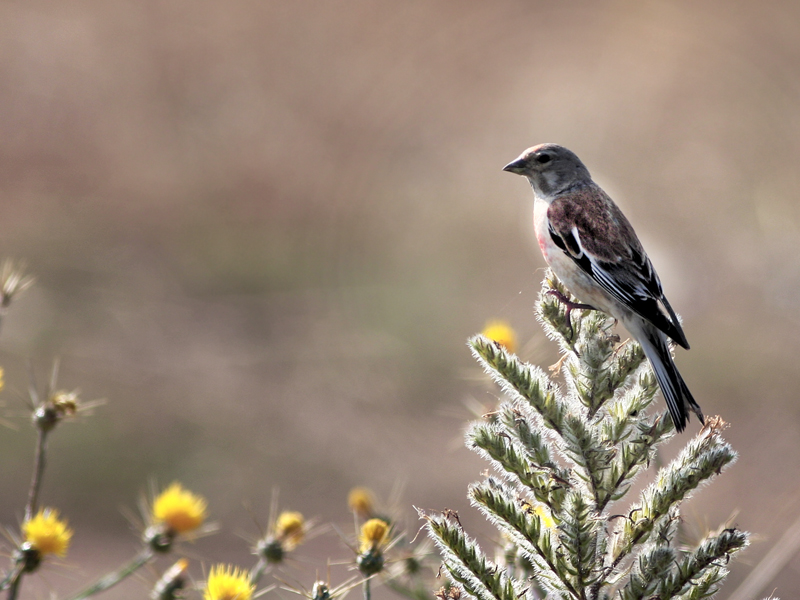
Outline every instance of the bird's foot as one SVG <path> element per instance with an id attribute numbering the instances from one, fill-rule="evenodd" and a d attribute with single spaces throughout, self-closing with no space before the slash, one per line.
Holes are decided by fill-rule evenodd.
<path id="1" fill-rule="evenodd" d="M 565 317 L 566 323 L 572 335 L 574 335 L 574 330 L 572 326 L 570 312 L 575 309 L 588 310 L 599 310 L 591 305 L 583 303 L 572 302 L 570 299 L 559 291 L 554 289 L 547 290 L 547 294 L 552 295 L 562 304 L 565 306 Z"/>
<path id="2" fill-rule="evenodd" d="M 612 341 L 615 345 L 613 350 L 615 354 L 619 352 L 626 346 L 631 342 L 631 338 L 626 338 L 623 342 L 618 335 L 612 333 Z"/>

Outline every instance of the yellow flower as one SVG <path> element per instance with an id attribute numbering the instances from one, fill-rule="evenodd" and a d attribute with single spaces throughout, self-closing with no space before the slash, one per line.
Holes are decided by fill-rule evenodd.
<path id="1" fill-rule="evenodd" d="M 555 521 L 551 515 L 549 510 L 542 504 L 537 504 L 533 509 L 533 513 L 539 516 L 541 520 L 542 525 L 547 528 L 550 529 L 554 528 L 556 525 Z"/>
<path id="2" fill-rule="evenodd" d="M 67 525 L 66 521 L 59 520 L 58 510 L 47 508 L 39 510 L 35 516 L 23 523 L 22 530 L 25 540 L 29 544 L 42 555 L 53 554 L 62 557 L 66 554 L 73 532 Z"/>
<path id="3" fill-rule="evenodd" d="M 482 332 L 483 335 L 498 344 L 506 348 L 508 352 L 515 352 L 516 348 L 516 333 L 507 322 L 496 320 L 487 323 Z"/>
<path id="4" fill-rule="evenodd" d="M 360 517 L 366 518 L 372 515 L 374 510 L 374 497 L 371 491 L 365 487 L 356 487 L 351 489 L 348 495 L 348 507 Z"/>
<path id="5" fill-rule="evenodd" d="M 153 504 L 152 515 L 154 522 L 163 523 L 172 531 L 176 533 L 184 533 L 197 529 L 203 523 L 207 516 L 206 510 L 207 504 L 204 498 L 184 489 L 179 482 L 173 482 L 169 487 L 156 497 Z"/>
<path id="6" fill-rule="evenodd" d="M 2 367 L 0 367 L 0 390 L 2 390 L 3 389 L 5 385 L 4 376 L 4 371 Z"/>
<path id="7" fill-rule="evenodd" d="M 251 600 L 255 585 L 251 584 L 249 574 L 237 567 L 225 566 L 220 564 L 211 568 L 205 590 L 204 595 L 204 600 Z"/>
<path id="8" fill-rule="evenodd" d="M 284 550 L 292 550 L 303 541 L 305 534 L 305 521 L 303 516 L 300 512 L 284 511 L 278 516 L 275 526 L 275 537 L 284 543 Z"/>
<path id="9" fill-rule="evenodd" d="M 388 536 L 389 530 L 389 525 L 381 519 L 374 518 L 369 520 L 362 525 L 359 537 L 360 544 L 359 548 L 361 553 L 365 553 L 375 549 L 382 545 Z"/>

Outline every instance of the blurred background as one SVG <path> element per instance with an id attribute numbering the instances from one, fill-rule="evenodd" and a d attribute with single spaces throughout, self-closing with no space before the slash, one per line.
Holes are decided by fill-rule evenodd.
<path id="1" fill-rule="evenodd" d="M 575 151 L 631 219 L 658 270 L 671 303 L 682 315 L 692 351 L 678 351 L 677 363 L 705 412 L 732 423 L 725 436 L 741 454 L 739 462 L 682 508 L 687 529 L 714 528 L 726 519 L 757 535 L 751 548 L 736 561 L 721 597 L 729 595 L 800 514 L 800 404 L 797 400 L 800 305 L 800 4 L 793 2 L 407 2 L 150 1 L 72 2 L 40 0 L 0 4 L 0 255 L 24 259 L 38 282 L 12 305 L 0 338 L 0 360 L 6 374 L 0 435 L 0 523 L 17 532 L 30 475 L 34 439 L 24 401 L 30 363 L 42 390 L 54 358 L 61 357 L 59 386 L 108 403 L 54 432 L 41 501 L 59 507 L 77 533 L 66 562 L 24 582 L 23 595 L 65 594 L 135 553 L 138 537 L 122 515 L 154 481 L 161 487 L 176 479 L 208 498 L 212 517 L 224 531 L 189 546 L 195 577 L 216 560 L 250 566 L 248 544 L 267 520 L 272 488 L 280 488 L 280 505 L 353 530 L 345 499 L 350 486 L 367 485 L 386 501 L 393 494 L 412 531 L 417 526 L 410 506 L 458 510 L 466 530 L 488 539 L 492 531 L 466 503 L 465 489 L 487 465 L 461 445 L 470 402 L 493 407 L 499 392 L 486 385 L 464 342 L 491 318 L 504 318 L 517 330 L 522 358 L 547 366 L 559 358 L 532 316 L 545 265 L 532 238 L 530 186 L 500 168 L 533 143 L 558 142 Z M 352 554 L 333 533 L 303 545 L 284 578 L 309 588 L 329 556 L 350 561 Z M 786 596 L 800 589 L 800 558 L 793 558 L 764 592 Z M 157 575 L 145 571 L 106 598 L 142 597 Z"/>

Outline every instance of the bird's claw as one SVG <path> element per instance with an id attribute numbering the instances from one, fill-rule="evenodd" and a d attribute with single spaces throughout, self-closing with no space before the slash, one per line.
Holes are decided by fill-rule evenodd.
<path id="1" fill-rule="evenodd" d="M 550 289 L 546 293 L 555 297 L 559 302 L 565 306 L 565 317 L 566 323 L 570 331 L 571 336 L 574 336 L 574 330 L 571 321 L 570 312 L 575 309 L 586 310 L 598 310 L 594 306 L 587 304 L 574 302 L 558 290 Z"/>

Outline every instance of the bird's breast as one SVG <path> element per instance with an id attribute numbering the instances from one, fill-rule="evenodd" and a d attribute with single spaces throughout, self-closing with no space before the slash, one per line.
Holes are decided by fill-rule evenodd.
<path id="1" fill-rule="evenodd" d="M 553 243 L 549 233 L 549 227 L 547 213 L 549 205 L 546 201 L 536 198 L 534 205 L 533 223 L 538 243 L 545 259 L 549 265 L 550 260 L 549 253 Z"/>

